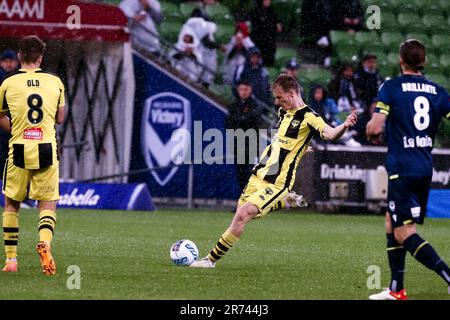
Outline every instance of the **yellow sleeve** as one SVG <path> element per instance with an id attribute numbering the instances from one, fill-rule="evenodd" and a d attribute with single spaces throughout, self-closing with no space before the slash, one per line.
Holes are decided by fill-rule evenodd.
<path id="1" fill-rule="evenodd" d="M 58 105 L 58 107 L 62 107 L 65 106 L 65 91 L 64 86 L 61 80 L 59 78 L 59 85 L 60 95 Z"/>
<path id="2" fill-rule="evenodd" d="M 6 81 L 2 81 L 4 82 L 0 85 L 0 113 L 3 113 L 8 112 L 9 109 L 7 104 L 5 95 L 6 93 L 6 86 L 7 82 Z"/>
<path id="3" fill-rule="evenodd" d="M 324 128 L 326 124 L 322 117 L 320 115 L 310 112 L 305 113 L 305 118 L 311 131 L 315 131 L 320 134 L 320 135 L 323 139 L 322 133 Z"/>

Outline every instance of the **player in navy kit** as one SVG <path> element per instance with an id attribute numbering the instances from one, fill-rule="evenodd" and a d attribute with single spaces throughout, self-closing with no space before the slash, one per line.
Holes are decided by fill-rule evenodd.
<path id="1" fill-rule="evenodd" d="M 403 284 L 403 279 L 405 267 L 405 258 L 407 250 L 418 261 L 427 267 L 433 270 L 445 280 L 450 294 L 450 270 L 446 263 L 440 258 L 432 246 L 418 235 L 416 231 L 416 224 L 423 224 L 426 213 L 426 209 L 432 174 L 432 154 L 433 144 L 438 125 L 442 117 L 450 118 L 450 103 L 448 93 L 440 86 L 425 78 L 422 73 L 425 62 L 425 47 L 418 40 L 408 40 L 400 45 L 400 63 L 402 75 L 386 82 L 379 89 L 377 106 L 371 120 L 367 125 L 367 135 L 370 140 L 378 139 L 385 128 L 385 138 L 388 148 L 387 160 L 388 182 L 388 211 L 385 222 L 387 237 L 387 249 L 389 264 L 391 271 L 391 281 L 389 289 L 368 298 L 372 300 L 406 300 L 407 296 Z"/>

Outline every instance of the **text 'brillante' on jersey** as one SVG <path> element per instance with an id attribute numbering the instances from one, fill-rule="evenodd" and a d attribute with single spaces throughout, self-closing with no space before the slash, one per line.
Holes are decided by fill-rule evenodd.
<path id="1" fill-rule="evenodd" d="M 442 117 L 450 118 L 450 105 L 449 96 L 445 89 L 422 76 L 410 75 L 403 75 L 387 81 L 379 89 L 377 105 L 375 111 L 387 115 L 385 130 L 388 149 L 387 164 L 388 175 L 415 176 L 432 176 L 432 157 L 431 153 L 438 125 Z"/>
<path id="2" fill-rule="evenodd" d="M 0 87 L 0 113 L 9 113 L 11 122 L 11 137 L 9 141 L 9 159 L 18 167 L 26 169 L 38 169 L 50 166 L 58 161 L 55 129 L 57 110 L 65 105 L 64 94 L 64 87 L 59 77 L 45 72 L 40 69 L 21 69 L 5 78 Z"/>
<path id="3" fill-rule="evenodd" d="M 322 118 L 309 107 L 306 106 L 300 109 L 296 109 L 285 111 L 279 108 L 279 121 L 278 130 L 272 140 L 271 144 L 265 148 L 261 156 L 260 161 L 253 169 L 252 173 L 256 175 L 261 179 L 278 186 L 291 189 L 294 183 L 297 167 L 302 157 L 307 150 L 308 145 L 312 137 L 316 134 L 321 134 L 326 124 Z"/>

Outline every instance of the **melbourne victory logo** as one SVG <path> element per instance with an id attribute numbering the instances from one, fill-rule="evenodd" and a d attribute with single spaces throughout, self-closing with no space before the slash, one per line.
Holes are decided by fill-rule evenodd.
<path id="1" fill-rule="evenodd" d="M 146 163 L 149 168 L 168 167 L 164 169 L 160 169 L 150 172 L 159 185 L 163 186 L 167 184 L 177 171 L 178 167 L 173 165 L 183 162 L 190 143 L 190 139 L 185 138 L 182 144 L 177 140 L 171 139 L 174 132 L 179 129 L 183 129 L 187 132 L 191 132 L 191 111 L 190 102 L 182 96 L 169 92 L 163 92 L 150 97 L 145 101 L 142 118 L 141 137 L 142 150 Z"/>

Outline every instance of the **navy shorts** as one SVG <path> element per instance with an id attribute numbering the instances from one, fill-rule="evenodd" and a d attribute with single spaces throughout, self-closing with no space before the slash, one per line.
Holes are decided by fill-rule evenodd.
<path id="1" fill-rule="evenodd" d="M 392 227 L 395 228 L 411 223 L 423 224 L 426 214 L 426 210 L 431 180 L 431 176 L 406 176 L 388 180 L 388 209 L 391 219 Z"/>

